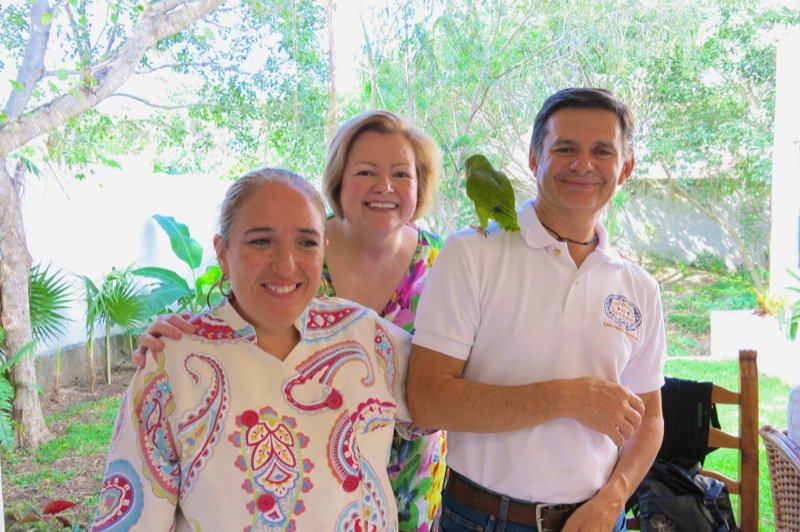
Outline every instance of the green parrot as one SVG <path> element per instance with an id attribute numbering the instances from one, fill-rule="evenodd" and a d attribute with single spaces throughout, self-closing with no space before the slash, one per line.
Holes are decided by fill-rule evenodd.
<path id="1" fill-rule="evenodd" d="M 485 236 L 489 218 L 494 219 L 503 230 L 510 232 L 516 232 L 520 230 L 517 217 L 514 192 L 509 179 L 504 173 L 495 169 L 484 155 L 476 154 L 468 158 L 465 163 L 466 175 L 466 188 L 467 196 L 473 201 L 480 224 L 480 230 Z"/>

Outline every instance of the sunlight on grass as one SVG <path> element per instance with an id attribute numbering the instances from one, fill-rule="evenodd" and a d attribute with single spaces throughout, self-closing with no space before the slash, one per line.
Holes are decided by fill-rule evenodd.
<path id="1" fill-rule="evenodd" d="M 109 444 L 114 422 L 120 403 L 120 398 L 105 398 L 92 402 L 74 406 L 48 420 L 49 423 L 60 419 L 69 419 L 81 414 L 91 413 L 92 421 L 88 423 L 79 423 L 71 424 L 65 431 L 63 435 L 43 444 L 37 449 L 34 461 L 41 463 L 54 463 L 68 454 L 81 456 L 92 454 L 107 448 Z"/>
<path id="2" fill-rule="evenodd" d="M 62 411 L 47 417 L 46 421 L 48 425 L 61 421 L 71 419 L 81 414 L 90 412 L 97 413 L 101 416 L 103 421 L 109 419 L 114 420 L 118 411 L 121 401 L 121 397 L 105 397 L 92 401 L 73 405 Z"/>
<path id="3" fill-rule="evenodd" d="M 107 448 L 109 444 L 113 427 L 113 422 L 88 423 L 81 423 L 69 426 L 63 436 L 42 444 L 37 451 L 34 460 L 39 463 L 53 463 L 69 454 L 78 456 L 92 454 Z"/>
<path id="4" fill-rule="evenodd" d="M 669 358 L 666 363 L 665 373 L 670 376 L 701 381 L 710 381 L 734 390 L 738 390 L 738 360 L 706 360 Z M 777 378 L 759 375 L 759 427 L 769 424 L 779 427 L 785 427 L 787 423 L 787 408 L 790 386 Z M 773 509 L 766 455 L 763 445 L 759 440 L 759 531 L 774 531 Z M 709 454 L 704 465 L 710 469 L 717 470 L 732 478 L 738 478 L 738 452 L 728 449 L 721 449 Z M 717 410 L 722 428 L 735 433 L 738 426 L 738 411 L 734 405 L 720 405 Z M 735 511 L 738 512 L 738 497 L 731 497 Z"/>

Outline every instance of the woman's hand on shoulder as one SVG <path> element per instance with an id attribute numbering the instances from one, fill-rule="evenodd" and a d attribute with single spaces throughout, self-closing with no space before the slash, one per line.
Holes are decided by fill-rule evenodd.
<path id="1" fill-rule="evenodd" d="M 186 313 L 181 315 L 173 314 L 160 315 L 145 331 L 140 338 L 140 344 L 131 354 L 132 361 L 140 368 L 144 367 L 146 359 L 145 350 L 158 351 L 163 350 L 165 346 L 164 342 L 160 339 L 163 336 L 176 340 L 180 339 L 184 333 L 188 334 L 193 332 L 194 326 L 189 322 L 190 314 Z"/>

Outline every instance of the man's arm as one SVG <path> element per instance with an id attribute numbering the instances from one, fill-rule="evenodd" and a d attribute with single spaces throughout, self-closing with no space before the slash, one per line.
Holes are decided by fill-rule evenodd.
<path id="1" fill-rule="evenodd" d="M 462 378 L 465 361 L 413 344 L 409 363 L 407 383 L 407 401 L 413 422 L 423 427 L 468 432 L 490 433 L 511 431 L 533 426 L 561 417 L 572 417 L 587 427 L 607 435 L 619 446 L 640 427 L 645 407 L 641 399 L 622 385 L 595 378 L 562 379 L 512 386 L 487 384 Z"/>
<path id="2" fill-rule="evenodd" d="M 663 419 L 661 409 L 661 397 L 660 390 L 639 395 L 645 404 L 645 412 L 640 426 L 624 444 L 621 449 L 618 461 L 606 485 L 593 497 L 573 514 L 567 522 L 563 531 L 604 530 L 611 530 L 614 523 L 624 509 L 626 502 L 636 489 L 650 468 L 659 450 L 663 436 Z"/>

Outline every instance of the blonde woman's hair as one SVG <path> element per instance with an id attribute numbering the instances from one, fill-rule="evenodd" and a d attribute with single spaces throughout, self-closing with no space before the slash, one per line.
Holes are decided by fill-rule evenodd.
<path id="1" fill-rule="evenodd" d="M 347 121 L 338 128 L 330 144 L 322 182 L 323 190 L 329 204 L 338 218 L 344 217 L 341 202 L 341 193 L 344 170 L 348 156 L 353 144 L 362 133 L 372 131 L 383 134 L 399 134 L 408 140 L 414 152 L 415 158 L 415 167 L 418 181 L 417 202 L 411 220 L 415 221 L 423 215 L 429 206 L 436 188 L 441 168 L 441 152 L 435 141 L 421 129 L 394 113 L 383 110 L 372 110 L 359 115 Z"/>

